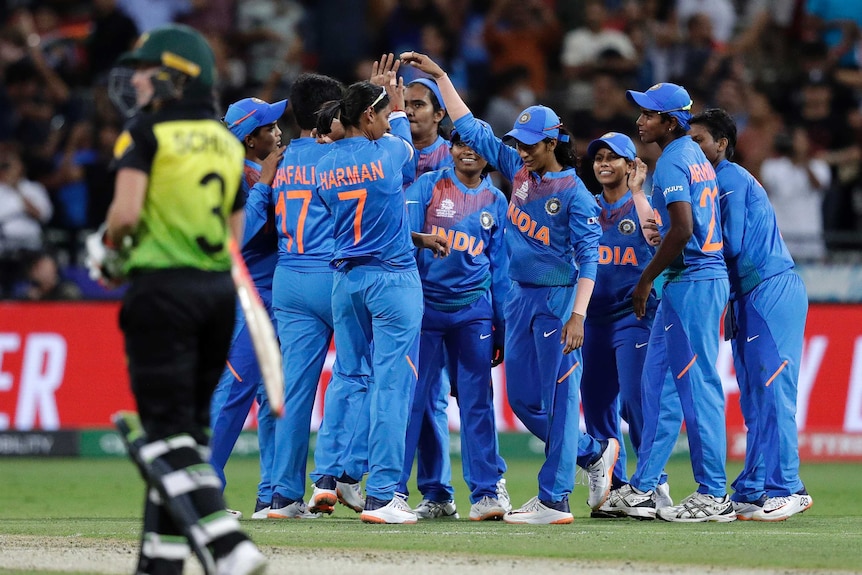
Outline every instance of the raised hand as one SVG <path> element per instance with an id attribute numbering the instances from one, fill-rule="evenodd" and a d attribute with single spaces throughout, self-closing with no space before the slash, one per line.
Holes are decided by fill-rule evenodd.
<path id="1" fill-rule="evenodd" d="M 430 75 L 434 78 L 440 78 L 445 75 L 445 71 L 427 55 L 413 51 L 406 51 L 401 53 L 400 60 L 404 65 L 409 65 L 418 69 Z"/>
<path id="2" fill-rule="evenodd" d="M 396 59 L 393 53 L 389 53 L 382 55 L 380 60 L 374 61 L 371 74 L 369 81 L 373 84 L 380 86 L 387 86 L 390 81 L 389 73 L 396 74 L 401 64 L 400 60 Z"/>

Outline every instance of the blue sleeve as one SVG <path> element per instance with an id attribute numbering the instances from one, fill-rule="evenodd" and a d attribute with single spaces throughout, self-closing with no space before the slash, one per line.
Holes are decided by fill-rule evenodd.
<path id="1" fill-rule="evenodd" d="M 599 218 L 601 210 L 591 194 L 579 186 L 572 201 L 569 216 L 569 229 L 575 254 L 575 261 L 578 267 L 578 277 L 595 280 L 597 275 L 599 243 L 602 235 L 602 230 Z"/>
<path id="2" fill-rule="evenodd" d="M 405 188 L 414 182 L 416 175 L 416 160 L 417 156 L 410 140 L 406 140 L 400 136 L 391 134 L 386 134 L 377 141 L 388 151 L 393 162 L 393 165 L 399 168 L 402 174 L 403 180 L 402 184 Z"/>
<path id="3" fill-rule="evenodd" d="M 523 162 L 515 149 L 505 144 L 501 139 L 497 138 L 488 124 L 475 118 L 472 114 L 467 114 L 455 122 L 455 127 L 460 135 L 462 140 L 466 143 L 504 176 L 507 180 L 512 181 L 514 176 L 523 165 Z"/>
<path id="4" fill-rule="evenodd" d="M 507 207 L 505 196 L 501 192 L 495 204 L 495 228 L 492 233 L 489 257 L 492 274 L 491 291 L 494 317 L 493 322 L 495 330 L 495 342 L 503 343 L 505 335 L 504 308 L 511 285 L 508 271 L 509 265 L 509 258 L 505 241 L 505 222 Z"/>
<path id="5" fill-rule="evenodd" d="M 262 182 L 257 182 L 248 190 L 245 208 L 245 222 L 242 245 L 243 246 L 261 230 L 267 222 L 268 218 L 268 208 L 269 202 L 272 192 L 272 187 Z"/>
<path id="6" fill-rule="evenodd" d="M 412 134 L 410 130 L 410 125 L 406 115 L 402 113 L 391 119 L 390 122 L 391 133 L 405 141 L 412 146 Z M 419 157 L 418 153 L 414 153 L 410 162 L 405 166 L 404 173 L 404 185 L 406 186 L 412 183 L 418 170 L 418 161 Z"/>
<path id="7" fill-rule="evenodd" d="M 410 186 L 405 191 L 408 220 L 411 231 L 420 233 L 424 232 L 425 218 L 427 206 L 430 201 L 433 184 L 430 178 L 426 177 L 429 174 L 424 174 L 419 179 Z"/>
<path id="8" fill-rule="evenodd" d="M 724 245 L 723 250 L 724 255 L 727 260 L 734 260 L 741 254 L 746 218 L 747 197 L 752 192 L 750 188 L 753 181 L 742 178 L 739 171 L 732 169 L 733 165 L 728 165 L 718 173 L 717 177 L 719 188 L 720 213 Z"/>

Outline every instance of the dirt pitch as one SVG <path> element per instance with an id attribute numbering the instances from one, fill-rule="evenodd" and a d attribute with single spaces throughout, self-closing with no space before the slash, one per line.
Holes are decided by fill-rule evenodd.
<path id="1" fill-rule="evenodd" d="M 787 570 L 756 570 L 655 565 L 641 565 L 630 562 L 609 563 L 518 558 L 492 558 L 484 556 L 422 554 L 401 552 L 357 552 L 347 551 L 335 556 L 324 550 L 316 554 L 308 550 L 264 546 L 263 550 L 270 561 L 268 574 L 330 575 L 337 573 L 357 575 L 420 575 L 468 573 L 472 575 L 550 575 L 580 573 L 592 575 L 633 575 L 650 574 L 673 575 L 797 575 L 839 573 L 831 571 Z M 138 547 L 125 541 L 99 540 L 77 537 L 0 536 L 0 568 L 22 573 L 35 570 L 127 575 L 133 572 Z M 187 564 L 186 575 L 198 575 L 202 573 L 196 561 L 192 560 Z"/>

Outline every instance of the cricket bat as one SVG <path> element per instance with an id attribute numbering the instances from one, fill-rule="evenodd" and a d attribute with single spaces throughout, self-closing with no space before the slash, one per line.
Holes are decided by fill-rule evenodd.
<path id="1" fill-rule="evenodd" d="M 229 246 L 232 262 L 231 274 L 236 287 L 241 307 L 246 317 L 247 324 L 260 369 L 271 410 L 278 417 L 282 417 L 284 410 L 284 384 L 281 352 L 271 320 L 250 277 L 246 264 L 235 241 L 231 239 Z"/>

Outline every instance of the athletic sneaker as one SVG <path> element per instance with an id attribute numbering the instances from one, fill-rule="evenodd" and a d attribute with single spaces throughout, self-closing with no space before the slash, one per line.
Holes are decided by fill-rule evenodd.
<path id="1" fill-rule="evenodd" d="M 501 477 L 496 484 L 496 489 L 497 501 L 506 513 L 512 510 L 511 500 L 506 485 L 506 479 Z"/>
<path id="2" fill-rule="evenodd" d="M 365 506 L 365 499 L 362 494 L 361 484 L 359 482 L 351 483 L 336 481 L 336 492 L 338 501 L 347 507 L 360 514 Z"/>
<path id="3" fill-rule="evenodd" d="M 366 508 L 361 512 L 360 519 L 366 523 L 389 524 L 413 524 L 417 523 L 417 516 L 410 508 L 405 499 L 397 493 L 390 501 L 386 502 L 370 496 L 366 497 Z"/>
<path id="4" fill-rule="evenodd" d="M 319 487 L 315 484 L 308 506 L 308 510 L 313 513 L 321 513 L 332 514 L 338 498 L 336 489 L 328 489 Z"/>
<path id="5" fill-rule="evenodd" d="M 670 495 L 670 491 L 669 484 L 666 482 L 657 486 L 655 491 L 656 493 L 656 509 L 673 506 L 673 501 Z"/>
<path id="6" fill-rule="evenodd" d="M 229 508 L 224 510 L 232 517 L 238 520 L 243 518 L 243 514 L 241 511 L 237 510 L 229 509 Z"/>
<path id="7" fill-rule="evenodd" d="M 749 502 L 731 501 L 732 505 L 738 519 L 743 521 L 752 520 L 754 513 L 762 509 L 764 504 L 767 499 L 766 495 L 764 493 L 758 500 Z"/>
<path id="8" fill-rule="evenodd" d="M 729 496 L 725 494 L 721 499 L 711 495 L 696 492 L 682 500 L 678 505 L 657 510 L 657 516 L 665 521 L 678 522 L 690 522 L 694 523 L 705 522 L 730 522 L 736 520 L 736 514 Z"/>
<path id="9" fill-rule="evenodd" d="M 763 507 L 752 515 L 752 519 L 756 521 L 782 521 L 787 519 L 796 513 L 800 513 L 810 508 L 813 504 L 813 499 L 804 488 L 799 492 L 786 496 L 770 497 L 764 502 Z"/>
<path id="10" fill-rule="evenodd" d="M 251 518 L 255 520 L 260 520 L 268 518 L 268 514 L 271 509 L 271 503 L 265 502 L 258 498 L 256 501 L 255 508 L 254 512 Z"/>
<path id="11" fill-rule="evenodd" d="M 586 470 L 589 481 L 589 494 L 587 502 L 591 509 L 598 510 L 607 499 L 610 493 L 613 474 L 613 469 L 618 459 L 620 446 L 618 440 L 611 438 L 606 440 L 602 440 L 603 448 L 601 455 L 592 463 L 587 466 Z"/>
<path id="12" fill-rule="evenodd" d="M 641 520 L 651 520 L 656 518 L 656 493 L 652 491 L 644 492 L 626 483 L 620 488 L 611 492 L 606 502 L 599 509 L 611 516 L 626 516 Z"/>
<path id="13" fill-rule="evenodd" d="M 419 519 L 427 520 L 432 519 L 459 519 L 459 515 L 456 509 L 456 506 L 453 500 L 438 502 L 423 499 L 417 507 L 413 511 Z"/>
<path id="14" fill-rule="evenodd" d="M 568 524 L 573 522 L 573 516 L 570 511 L 567 498 L 557 503 L 546 503 L 542 501 L 537 497 L 534 497 L 521 507 L 513 510 L 507 513 L 503 516 L 503 520 L 507 523 L 516 524 Z"/>
<path id="15" fill-rule="evenodd" d="M 265 572 L 267 562 L 265 557 L 255 545 L 250 540 L 244 540 L 235 546 L 231 552 L 216 561 L 216 575 L 260 575 Z"/>
<path id="16" fill-rule="evenodd" d="M 267 518 L 274 519 L 315 519 L 320 517 L 319 513 L 310 512 L 303 500 L 294 501 L 274 493 L 272 504 L 270 510 L 267 514 Z"/>
<path id="17" fill-rule="evenodd" d="M 500 520 L 507 512 L 497 498 L 493 498 L 489 496 L 485 496 L 477 502 L 471 505 L 469 519 L 473 521 L 496 520 Z"/>

